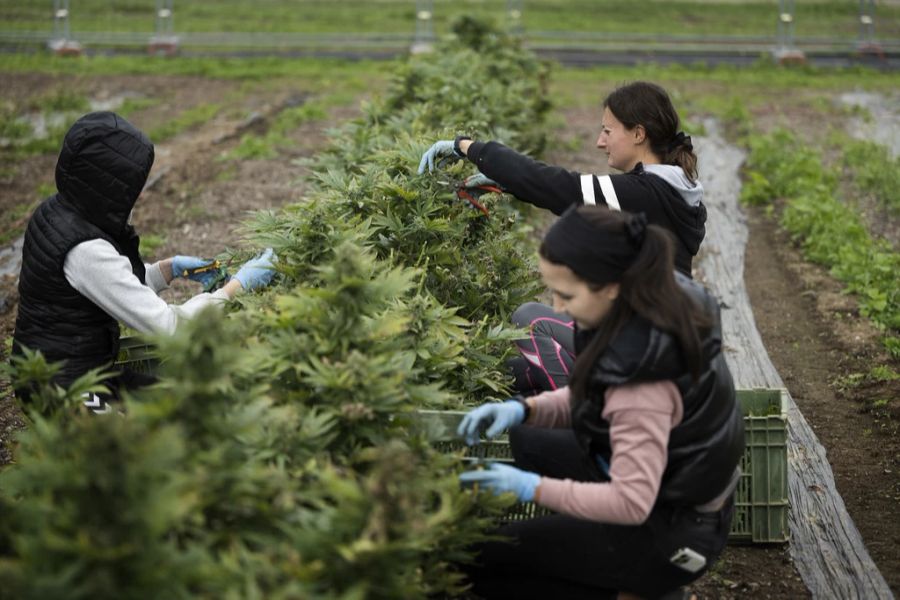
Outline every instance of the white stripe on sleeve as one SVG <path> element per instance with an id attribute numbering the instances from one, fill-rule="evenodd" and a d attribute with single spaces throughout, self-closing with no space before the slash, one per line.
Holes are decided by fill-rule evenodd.
<path id="1" fill-rule="evenodd" d="M 598 176 L 598 181 L 607 204 L 611 210 L 622 211 L 613 185 L 610 176 L 605 175 L 603 176 Z"/>
<path id="2" fill-rule="evenodd" d="M 595 205 L 596 203 L 593 182 L 594 175 L 587 174 L 580 177 L 584 205 Z"/>

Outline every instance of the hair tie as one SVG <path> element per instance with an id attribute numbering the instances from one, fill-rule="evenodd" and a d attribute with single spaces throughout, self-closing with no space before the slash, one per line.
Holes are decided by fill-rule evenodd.
<path id="1" fill-rule="evenodd" d="M 682 146 L 686 147 L 689 150 L 693 150 L 692 141 L 690 136 L 685 134 L 683 131 L 678 131 L 675 136 L 672 142 L 669 144 L 668 151 L 671 152 L 678 148 Z"/>
<path id="2" fill-rule="evenodd" d="M 629 240 L 636 248 L 640 248 L 642 245 L 645 237 L 648 220 L 644 212 L 634 214 L 625 222 L 625 231 Z"/>

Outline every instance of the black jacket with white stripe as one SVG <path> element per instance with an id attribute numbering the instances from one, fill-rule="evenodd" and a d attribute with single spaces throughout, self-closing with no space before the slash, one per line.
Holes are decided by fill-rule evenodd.
<path id="1" fill-rule="evenodd" d="M 635 213 L 644 212 L 649 222 L 660 226 L 672 232 L 675 238 L 675 265 L 677 270 L 690 277 L 692 262 L 705 235 L 706 209 L 702 202 L 703 188 L 699 183 L 690 182 L 679 167 L 668 165 L 638 165 L 630 172 L 607 176 L 586 175 L 536 161 L 497 142 L 473 142 L 467 150 L 468 159 L 476 165 L 481 173 L 494 180 L 505 190 L 519 199 L 549 210 L 558 216 L 573 204 L 593 203 Z"/>

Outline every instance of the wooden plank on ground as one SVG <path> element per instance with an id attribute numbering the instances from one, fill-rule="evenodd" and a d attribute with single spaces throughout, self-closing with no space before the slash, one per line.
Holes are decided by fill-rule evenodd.
<path id="1" fill-rule="evenodd" d="M 887 584 L 875 565 L 837 490 L 825 450 L 788 393 L 788 463 L 790 551 L 798 572 L 814 598 L 871 599 L 894 598 Z M 695 138 L 709 214 L 706 236 L 700 258 L 695 264 L 695 276 L 713 291 L 723 304 L 722 314 L 726 357 L 738 388 L 785 388 L 784 383 L 769 358 L 757 329 L 743 279 L 744 257 L 748 236 L 746 221 L 738 202 L 740 186 L 738 170 L 744 157 L 740 150 L 725 143 L 712 120 L 706 123 L 708 135 Z"/>

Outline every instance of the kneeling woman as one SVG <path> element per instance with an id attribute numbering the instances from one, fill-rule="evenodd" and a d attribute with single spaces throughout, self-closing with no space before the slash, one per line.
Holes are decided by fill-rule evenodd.
<path id="1" fill-rule="evenodd" d="M 540 274 L 553 295 L 555 310 L 571 317 L 576 325 L 576 361 L 569 386 L 523 399 L 486 404 L 471 411 L 460 424 L 459 433 L 475 444 L 478 430 L 487 424 L 489 437 L 509 428 L 516 467 L 499 464 L 460 475 L 465 484 L 479 483 L 498 492 L 513 492 L 523 501 L 532 501 L 559 513 L 505 526 L 500 533 L 512 538 L 512 543 L 494 542 L 481 547 L 480 563 L 469 572 L 478 595 L 487 598 L 541 598 L 662 597 L 701 576 L 720 555 L 728 537 L 743 445 L 743 422 L 730 373 L 724 359 L 717 301 L 700 286 L 674 271 L 671 235 L 643 218 L 599 207 L 583 206 L 568 210 L 547 232 L 540 250 Z"/>

